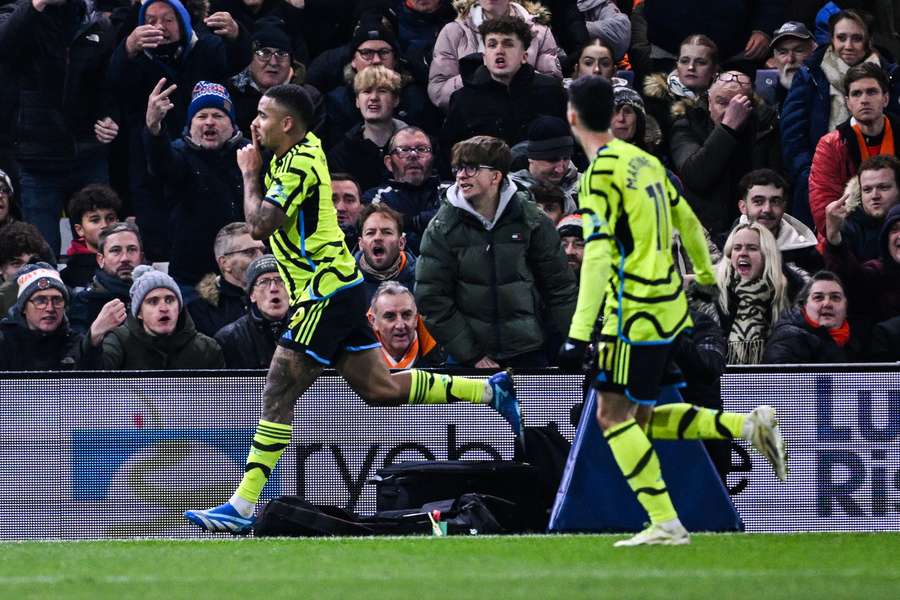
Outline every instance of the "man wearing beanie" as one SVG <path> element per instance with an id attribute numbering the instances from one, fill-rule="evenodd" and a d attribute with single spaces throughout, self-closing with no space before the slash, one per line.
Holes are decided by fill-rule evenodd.
<path id="1" fill-rule="evenodd" d="M 562 249 L 566 256 L 569 265 L 572 269 L 575 275 L 577 286 L 580 279 L 580 271 L 584 256 L 585 243 L 583 236 L 583 222 L 580 215 L 568 215 L 560 220 L 556 227 L 560 238 Z"/>
<path id="2" fill-rule="evenodd" d="M 172 277 L 147 265 L 140 265 L 133 270 L 130 311 L 124 325 L 115 328 L 104 337 L 102 343 L 102 355 L 92 362 L 95 368 L 103 370 L 165 370 L 188 369 L 216 369 L 224 367 L 224 361 L 220 347 L 214 340 L 196 331 L 193 322 L 184 306 L 182 293 Z"/>
<path id="3" fill-rule="evenodd" d="M 0 323 L 0 371 L 52 371 L 77 368 L 81 366 L 82 349 L 80 345 L 81 337 L 70 330 L 65 313 L 69 298 L 69 293 L 56 270 L 46 263 L 39 262 L 22 267 L 15 275 L 18 287 L 17 302 Z"/>
<path id="4" fill-rule="evenodd" d="M 224 327 L 214 336 L 221 347 L 225 358 L 226 367 L 230 369 L 264 369 L 268 368 L 275 350 L 278 339 L 286 328 L 289 303 L 286 287 L 277 268 L 277 261 L 273 255 L 267 254 L 258 258 L 251 263 L 247 271 L 246 282 L 246 291 L 250 305 L 249 312 L 234 322 Z"/>
<path id="5" fill-rule="evenodd" d="M 179 140 L 171 141 L 161 123 L 173 106 L 171 98 L 175 86 L 164 87 L 164 80 L 160 80 L 148 99 L 144 141 L 150 173 L 164 183 L 167 203 L 174 208 L 170 236 L 171 248 L 170 274 L 185 288 L 192 288 L 208 273 L 217 269 L 212 246 L 219 230 L 228 223 L 244 220 L 242 202 L 243 186 L 235 155 L 237 149 L 250 143 L 234 125 L 234 108 L 227 90 L 220 84 L 203 81 L 196 84 L 189 108 L 185 132 Z"/>
<path id="6" fill-rule="evenodd" d="M 577 208 L 578 186 L 580 175 L 571 160 L 574 147 L 574 139 L 566 122 L 561 118 L 550 116 L 539 116 L 529 125 L 527 140 L 524 144 L 528 161 L 528 168 L 513 172 L 511 176 L 514 182 L 527 188 L 539 183 L 555 186 L 561 189 L 566 198 L 564 213 L 574 212 Z"/>

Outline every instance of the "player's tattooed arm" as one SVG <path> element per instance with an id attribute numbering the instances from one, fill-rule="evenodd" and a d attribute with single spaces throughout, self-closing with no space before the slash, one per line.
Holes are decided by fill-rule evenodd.
<path id="1" fill-rule="evenodd" d="M 300 353 L 277 346 L 268 372 L 263 397 L 261 416 L 264 420 L 287 424 L 292 423 L 295 404 L 297 400 L 315 380 L 323 369 L 321 365 L 312 361 Z"/>
<path id="2" fill-rule="evenodd" d="M 254 239 L 261 240 L 265 239 L 281 226 L 285 219 L 285 214 L 282 209 L 267 202 L 260 202 L 255 212 L 251 213 L 246 213 L 246 220 L 249 227 L 251 235 Z"/>
<path id="3" fill-rule="evenodd" d="M 282 224 L 285 218 L 285 212 L 280 208 L 263 201 L 263 191 L 260 179 L 260 174 L 262 167 L 262 161 L 260 151 L 254 134 L 254 143 L 238 149 L 236 157 L 238 166 L 242 173 L 244 192 L 244 212 L 246 221 L 250 229 L 250 233 L 253 238 L 259 240 L 265 240 Z"/>

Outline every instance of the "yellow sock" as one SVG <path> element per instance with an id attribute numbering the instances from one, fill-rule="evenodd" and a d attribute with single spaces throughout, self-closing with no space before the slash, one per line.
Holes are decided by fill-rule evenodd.
<path id="1" fill-rule="evenodd" d="M 485 402 L 485 385 L 483 381 L 434 373 L 413 369 L 410 370 L 411 380 L 409 404 L 443 404 L 455 401 L 463 401 L 478 404 Z"/>
<path id="2" fill-rule="evenodd" d="M 605 431 L 604 436 L 618 465 L 638 500 L 648 514 L 652 523 L 659 523 L 675 519 L 677 515 L 662 477 L 658 458 L 648 438 L 634 419 L 630 419 Z"/>
<path id="3" fill-rule="evenodd" d="M 686 403 L 675 403 L 655 407 L 651 417 L 647 434 L 649 438 L 670 440 L 679 439 L 695 439 L 711 440 L 740 438 L 746 415 L 693 406 Z"/>
<path id="4" fill-rule="evenodd" d="M 271 473 L 284 450 L 290 444 L 292 429 L 291 425 L 266 421 L 261 419 L 256 430 L 247 459 L 244 476 L 236 492 L 237 496 L 253 504 L 257 502 L 266 483 Z"/>

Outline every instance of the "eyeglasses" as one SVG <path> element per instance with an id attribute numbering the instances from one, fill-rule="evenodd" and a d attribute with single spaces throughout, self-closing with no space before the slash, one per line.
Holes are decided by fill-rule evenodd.
<path id="1" fill-rule="evenodd" d="M 752 81 L 750 77 L 746 75 L 727 72 L 723 72 L 718 74 L 715 78 L 715 81 L 724 82 L 722 83 L 733 81 L 743 85 L 752 85 Z"/>
<path id="2" fill-rule="evenodd" d="M 290 57 L 290 52 L 283 50 L 275 50 L 267 48 L 259 48 L 254 51 L 254 56 L 263 62 L 267 62 L 274 56 L 278 62 L 286 60 Z"/>
<path id="3" fill-rule="evenodd" d="M 260 246 L 256 246 L 247 248 L 225 252 L 222 256 L 228 256 L 236 254 L 241 254 L 246 257 L 252 259 L 257 257 L 263 254 L 264 248 Z"/>
<path id="4" fill-rule="evenodd" d="M 391 153 L 401 158 L 407 158 L 414 153 L 418 155 L 431 154 L 433 149 L 429 146 L 421 145 L 419 146 L 399 146 L 392 150 Z"/>
<path id="5" fill-rule="evenodd" d="M 11 189 L 5 185 L 0 184 L 0 194 L 11 195 L 12 193 Z"/>
<path id="6" fill-rule="evenodd" d="M 284 289 L 285 285 L 283 281 L 280 277 L 272 277 L 270 278 L 259 278 L 254 282 L 253 286 L 258 289 L 265 289 L 269 288 L 273 285 L 277 288 Z"/>
<path id="7" fill-rule="evenodd" d="M 65 306 L 65 298 L 62 296 L 54 296 L 50 297 L 46 296 L 31 297 L 28 302 L 32 303 L 37 309 L 43 309 L 47 307 L 49 302 L 55 310 Z"/>
<path id="8" fill-rule="evenodd" d="M 456 166 L 451 169 L 452 173 L 455 177 L 461 175 L 472 177 L 480 170 L 499 170 L 494 167 L 487 165 L 478 165 L 464 164 Z"/>
<path id="9" fill-rule="evenodd" d="M 383 60 L 393 55 L 393 48 L 382 48 L 377 50 L 373 49 L 358 49 L 357 52 L 363 60 L 367 61 L 371 61 L 377 53 L 379 58 Z"/>

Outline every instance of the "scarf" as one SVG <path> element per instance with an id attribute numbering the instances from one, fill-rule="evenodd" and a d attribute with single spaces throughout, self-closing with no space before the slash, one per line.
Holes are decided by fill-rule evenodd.
<path id="1" fill-rule="evenodd" d="M 843 323 L 840 327 L 825 330 L 831 337 L 837 346 L 842 348 L 849 342 L 850 332 L 849 322 L 845 319 Z M 801 312 L 807 324 L 814 329 L 818 329 L 822 326 L 810 317 L 809 317 L 804 308 Z"/>
<path id="2" fill-rule="evenodd" d="M 729 287 L 732 293 L 736 297 L 735 316 L 728 334 L 728 364 L 757 364 L 761 362 L 770 326 L 771 303 L 774 291 L 773 287 L 763 278 L 751 281 L 743 281 L 735 274 Z"/>
<path id="3" fill-rule="evenodd" d="M 381 345 L 381 352 L 386 365 L 391 369 L 407 369 L 413 367 L 418 359 L 432 351 L 438 344 L 427 330 L 421 316 L 417 316 L 417 322 L 415 336 L 412 342 L 403 355 L 398 359 L 394 359 L 385 348 L 384 343 L 379 333 L 373 329 L 374 334 Z"/>
<path id="4" fill-rule="evenodd" d="M 670 72 L 667 78 L 667 84 L 670 92 L 677 97 L 692 99 L 696 99 L 698 98 L 697 94 L 690 89 L 681 82 L 677 75 L 677 70 Z"/>
<path id="5" fill-rule="evenodd" d="M 886 115 L 884 118 L 884 128 L 881 142 L 877 151 L 877 155 L 885 155 L 894 156 L 894 141 L 890 119 Z M 852 127 L 860 150 L 861 162 L 871 157 L 873 148 L 869 146 L 858 124 L 853 124 Z"/>
<path id="6" fill-rule="evenodd" d="M 850 67 L 829 47 L 823 56 L 821 67 L 829 83 L 830 109 L 828 124 L 828 130 L 833 131 L 839 125 L 850 118 L 850 113 L 846 106 L 843 88 L 843 80 Z M 863 62 L 873 62 L 880 65 L 879 57 L 873 53 Z"/>
<path id="7" fill-rule="evenodd" d="M 407 261 L 406 253 L 401 251 L 394 263 L 385 270 L 377 270 L 368 263 L 364 253 L 360 254 L 359 266 L 361 270 L 372 278 L 378 281 L 386 281 L 396 279 L 399 273 L 406 267 Z"/>

